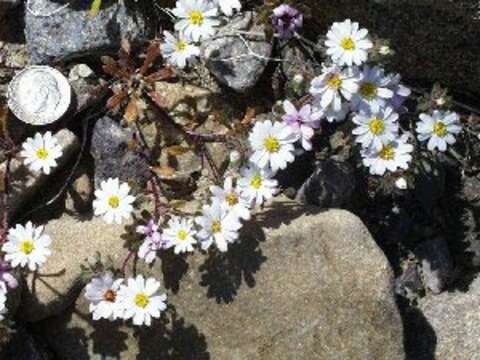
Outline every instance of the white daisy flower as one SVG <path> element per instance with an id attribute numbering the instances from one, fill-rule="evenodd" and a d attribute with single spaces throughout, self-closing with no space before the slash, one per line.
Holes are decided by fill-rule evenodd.
<path id="1" fill-rule="evenodd" d="M 215 34 L 215 26 L 219 25 L 220 21 L 216 19 L 217 15 L 217 8 L 213 2 L 201 0 L 178 0 L 176 3 L 176 7 L 171 11 L 175 16 L 180 19 L 175 25 L 175 30 L 184 35 L 186 39 L 196 42 L 210 37 Z"/>
<path id="2" fill-rule="evenodd" d="M 273 123 L 269 120 L 261 122 L 257 122 L 253 128 L 249 136 L 249 141 L 253 152 L 250 161 L 262 168 L 270 167 L 274 173 L 281 169 L 285 169 L 289 163 L 294 161 L 294 143 L 298 140 L 298 135 L 293 132 L 291 128 L 284 123 L 278 122 Z"/>
<path id="3" fill-rule="evenodd" d="M 103 274 L 93 277 L 90 282 L 86 285 L 84 297 L 90 302 L 89 306 L 89 310 L 92 315 L 93 320 L 106 319 L 114 320 L 122 316 L 121 308 L 118 306 L 117 299 L 117 294 L 124 279 L 119 279 L 115 280 L 111 272 L 105 272 Z"/>
<path id="4" fill-rule="evenodd" d="M 10 262 L 13 267 L 20 265 L 22 267 L 28 266 L 31 271 L 34 271 L 45 262 L 47 258 L 51 253 L 49 247 L 52 241 L 50 237 L 43 233 L 43 226 L 35 227 L 30 221 L 24 226 L 17 224 L 16 227 L 9 230 L 6 243 L 2 247 L 2 251 L 6 253 L 5 260 Z"/>
<path id="5" fill-rule="evenodd" d="M 96 216 L 102 216 L 106 222 L 110 224 L 114 222 L 121 224 L 123 219 L 128 219 L 133 210 L 132 204 L 135 200 L 135 196 L 129 195 L 130 188 L 127 183 L 120 184 L 118 177 L 114 179 L 110 178 L 101 182 L 101 189 L 95 191 L 96 198 L 93 203 L 94 212 Z"/>
<path id="6" fill-rule="evenodd" d="M 20 152 L 20 156 L 24 158 L 24 163 L 31 171 L 38 172 L 42 170 L 44 174 L 50 174 L 52 168 L 57 167 L 57 161 L 55 160 L 62 156 L 62 148 L 58 143 L 56 138 L 52 136 L 51 132 L 47 132 L 43 135 L 37 132 L 33 138 L 27 138 L 25 142 L 22 145 L 23 150 Z"/>
<path id="7" fill-rule="evenodd" d="M 238 217 L 245 220 L 250 220 L 250 212 L 249 208 L 251 203 L 246 197 L 242 195 L 238 187 L 234 187 L 232 177 L 227 177 L 224 182 L 223 188 L 218 186 L 212 186 L 209 188 L 215 199 L 214 201 L 219 201 L 221 205 L 225 207 L 232 212 Z"/>
<path id="8" fill-rule="evenodd" d="M 327 33 L 327 39 L 325 43 L 327 50 L 327 54 L 332 57 L 333 62 L 341 66 L 345 65 L 352 66 L 353 64 L 360 65 L 366 61 L 368 56 L 368 50 L 374 46 L 368 37 L 368 30 L 364 29 L 359 29 L 359 24 L 348 19 L 341 23 L 335 22 Z"/>
<path id="9" fill-rule="evenodd" d="M 2 288 L 0 288 L 0 321 L 4 319 L 4 316 L 7 312 L 8 311 L 6 306 L 7 296 L 7 291 Z"/>
<path id="10" fill-rule="evenodd" d="M 242 6 L 239 0 L 214 0 L 217 5 L 220 9 L 223 14 L 229 17 L 233 15 L 235 11 L 240 11 Z"/>
<path id="11" fill-rule="evenodd" d="M 330 67 L 324 67 L 323 72 L 321 75 L 313 79 L 311 83 L 310 92 L 314 97 L 314 105 L 322 109 L 325 109 L 331 106 L 337 112 L 342 110 L 343 99 L 350 101 L 353 93 L 358 92 L 358 77 L 352 68 L 343 69 L 335 65 Z"/>
<path id="12" fill-rule="evenodd" d="M 135 278 L 129 278 L 126 285 L 122 284 L 117 294 L 118 296 L 118 303 L 122 310 L 123 317 L 125 320 L 133 318 L 133 324 L 139 326 L 144 325 L 151 326 L 151 318 L 160 318 L 160 313 L 166 309 L 166 301 L 167 297 L 165 294 L 157 295 L 161 283 L 153 278 L 144 279 L 143 275 L 139 275 Z"/>
<path id="13" fill-rule="evenodd" d="M 419 140 L 424 141 L 428 140 L 427 148 L 432 151 L 436 148 L 442 152 L 446 151 L 448 145 L 452 145 L 456 142 L 455 135 L 462 131 L 459 115 L 454 112 L 446 112 L 435 110 L 432 115 L 425 114 L 423 113 L 419 115 L 421 121 L 417 123 L 416 131 L 417 131 Z"/>
<path id="14" fill-rule="evenodd" d="M 205 205 L 203 208 L 203 215 L 196 218 L 195 221 L 202 229 L 197 233 L 201 241 L 202 250 L 206 250 L 214 243 L 221 252 L 226 252 L 228 249 L 228 244 L 233 243 L 238 237 L 238 232 L 242 225 L 241 224 L 237 216 L 221 205 L 219 201 L 213 201 L 211 205 Z"/>
<path id="15" fill-rule="evenodd" d="M 273 179 L 274 173 L 268 169 L 261 169 L 254 165 L 250 165 L 239 170 L 242 177 L 238 181 L 238 186 L 242 195 L 248 199 L 249 203 L 255 206 L 260 206 L 267 200 L 273 197 L 278 191 L 278 184 L 277 180 Z"/>
<path id="16" fill-rule="evenodd" d="M 381 107 L 385 107 L 388 100 L 392 99 L 394 92 L 388 88 L 391 79 L 385 76 L 383 68 L 377 66 L 371 67 L 365 65 L 359 75 L 359 91 L 352 96 L 352 111 L 358 111 L 360 110 L 377 112 Z"/>
<path id="17" fill-rule="evenodd" d="M 397 138 L 399 129 L 397 121 L 399 117 L 390 106 L 385 109 L 381 109 L 377 112 L 364 112 L 362 111 L 354 116 L 352 120 L 357 126 L 352 132 L 356 137 L 356 142 L 362 144 L 363 147 L 367 148 L 372 146 L 379 150 L 381 149 L 384 143 L 387 143 Z"/>
<path id="18" fill-rule="evenodd" d="M 362 150 L 363 164 L 370 169 L 369 170 L 372 175 L 384 175 L 387 170 L 393 172 L 400 168 L 405 170 L 408 169 L 409 163 L 412 159 L 411 153 L 414 149 L 412 145 L 407 143 L 408 136 L 404 135 L 392 141 L 384 144 L 381 149 L 371 148 Z"/>
<path id="19" fill-rule="evenodd" d="M 340 111 L 335 111 L 331 105 L 326 108 L 315 107 L 315 111 L 319 111 L 321 115 L 321 119 L 322 118 L 326 119 L 329 123 L 337 122 L 340 122 L 345 120 L 350 110 L 349 104 L 347 103 L 342 103 Z"/>
<path id="20" fill-rule="evenodd" d="M 168 243 L 170 247 L 174 246 L 174 253 L 177 254 L 195 251 L 193 246 L 197 243 L 195 236 L 197 232 L 195 231 L 194 226 L 193 220 L 188 218 L 183 218 L 175 217 L 170 219 L 168 223 L 168 227 L 164 231 L 163 235 L 165 239 Z"/>
<path id="21" fill-rule="evenodd" d="M 165 59 L 170 63 L 182 69 L 185 68 L 189 59 L 195 56 L 200 56 L 200 51 L 199 47 L 192 44 L 188 42 L 179 35 L 176 37 L 171 33 L 167 31 L 164 31 L 164 35 L 165 41 L 161 46 L 162 54 Z"/>

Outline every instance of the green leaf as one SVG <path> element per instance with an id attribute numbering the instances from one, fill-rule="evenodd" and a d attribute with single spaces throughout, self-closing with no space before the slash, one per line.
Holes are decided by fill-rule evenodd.
<path id="1" fill-rule="evenodd" d="M 100 10 L 101 5 L 102 1 L 103 0 L 93 0 L 92 5 L 91 3 L 90 14 L 93 17 L 97 15 Z"/>

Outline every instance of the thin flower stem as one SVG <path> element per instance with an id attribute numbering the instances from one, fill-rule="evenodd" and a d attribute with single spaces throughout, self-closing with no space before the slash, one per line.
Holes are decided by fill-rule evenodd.
<path id="1" fill-rule="evenodd" d="M 2 197 L 2 202 L 1 200 L 3 210 L 2 217 L 2 227 L 0 237 L 0 244 L 2 244 L 6 241 L 9 227 L 8 212 L 9 214 L 9 200 L 10 178 L 10 170 L 12 158 L 11 153 L 7 158 L 5 172 L 3 180 L 3 185 L 4 187 Z"/>
<path id="2" fill-rule="evenodd" d="M 124 275 L 125 274 L 128 263 L 132 257 L 136 252 L 134 250 L 130 250 L 127 256 L 124 260 L 122 264 L 121 271 Z"/>
<path id="3" fill-rule="evenodd" d="M 221 184 L 221 179 L 220 172 L 217 166 L 216 165 L 214 160 L 209 150 L 205 144 L 202 144 L 202 152 L 210 167 L 212 171 L 215 181 L 217 184 Z"/>

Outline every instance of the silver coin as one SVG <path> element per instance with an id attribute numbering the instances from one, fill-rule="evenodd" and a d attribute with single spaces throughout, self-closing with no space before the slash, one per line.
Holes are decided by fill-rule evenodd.
<path id="1" fill-rule="evenodd" d="M 67 111 L 70 105 L 71 99 L 71 88 L 67 79 L 57 70 L 48 66 L 31 66 L 23 70 L 16 75 L 9 84 L 7 95 L 9 108 L 17 118 L 26 123 L 39 126 L 52 123 L 61 118 Z"/>

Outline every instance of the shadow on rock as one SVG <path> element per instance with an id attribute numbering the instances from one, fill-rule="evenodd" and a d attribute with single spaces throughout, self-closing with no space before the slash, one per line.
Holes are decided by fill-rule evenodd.
<path id="1" fill-rule="evenodd" d="M 266 260 L 259 246 L 260 242 L 265 241 L 265 235 L 262 230 L 258 225 L 251 223 L 247 223 L 240 235 L 241 241 L 233 244 L 227 253 L 223 253 L 215 252 L 210 254 L 205 263 L 200 266 L 201 278 L 200 284 L 208 288 L 207 295 L 210 298 L 215 298 L 218 303 L 229 303 L 233 301 L 237 294 L 238 289 L 244 283 L 251 288 L 255 286 L 255 273 L 259 271 L 261 266 Z"/>
<path id="2" fill-rule="evenodd" d="M 435 360 L 435 351 L 437 343 L 437 337 L 433 328 L 420 310 L 413 307 L 409 307 L 404 303 L 399 303 L 399 308 L 404 325 L 404 345 L 407 360 Z"/>
<path id="3" fill-rule="evenodd" d="M 150 328 L 140 328 L 135 334 L 138 340 L 139 352 L 137 356 L 137 360 L 152 359 L 173 359 L 196 360 L 206 360 L 210 359 L 210 355 L 207 349 L 207 344 L 204 335 L 193 325 L 187 324 L 184 318 L 178 315 L 174 306 L 170 305 L 167 311 L 160 321 L 160 325 Z"/>
<path id="4" fill-rule="evenodd" d="M 166 289 L 170 290 L 175 294 L 177 294 L 179 290 L 180 282 L 183 277 L 187 272 L 189 266 L 184 257 L 175 254 L 171 251 L 167 251 L 161 253 L 161 259 L 163 278 L 163 283 Z"/>

